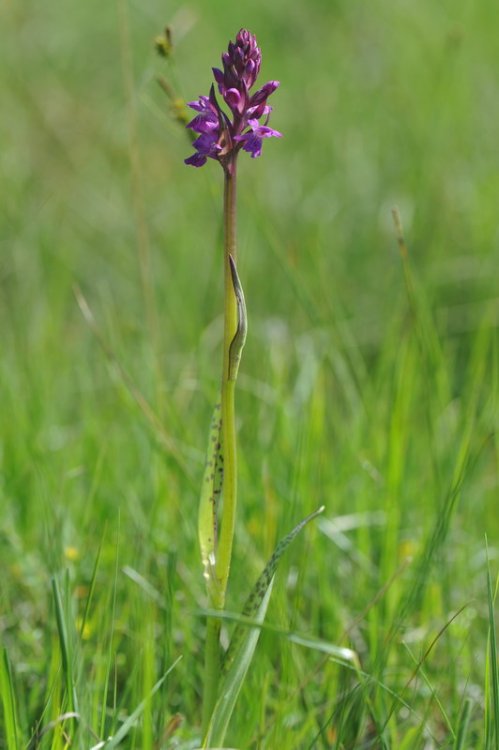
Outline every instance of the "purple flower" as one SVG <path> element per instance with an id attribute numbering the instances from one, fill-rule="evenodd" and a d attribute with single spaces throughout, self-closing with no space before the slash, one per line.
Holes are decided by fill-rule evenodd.
<path id="1" fill-rule="evenodd" d="M 203 133 L 207 133 L 217 129 L 219 124 L 218 111 L 216 105 L 210 101 L 210 98 L 205 96 L 200 96 L 200 100 L 191 102 L 187 105 L 200 113 L 188 123 L 186 127 L 193 129 L 196 132 Z"/>
<path id="2" fill-rule="evenodd" d="M 257 119 L 249 119 L 248 122 L 250 129 L 240 136 L 235 136 L 235 140 L 240 143 L 241 143 L 244 150 L 250 153 L 252 158 L 260 156 L 262 149 L 262 139 L 270 137 L 281 137 L 281 133 L 265 125 L 260 125 Z"/>
<path id="3" fill-rule="evenodd" d="M 188 105 L 198 113 L 186 126 L 201 135 L 193 142 L 195 153 L 185 160 L 186 164 L 199 167 L 206 163 L 207 158 L 218 160 L 225 169 L 231 169 L 238 152 L 242 149 L 250 153 L 253 159 L 261 154 L 263 138 L 273 137 L 281 137 L 281 133 L 267 126 L 272 108 L 267 103 L 267 99 L 279 86 L 279 81 L 271 81 L 251 95 L 250 90 L 255 83 L 261 66 L 261 53 L 255 38 L 249 31 L 242 29 L 237 35 L 235 43 L 229 42 L 228 51 L 222 54 L 223 69 L 213 68 L 213 73 L 219 92 L 230 112 L 230 116 L 219 106 L 213 84 L 209 96 L 202 96 Z M 266 118 L 263 125 L 259 122 L 262 117 Z"/>
<path id="4" fill-rule="evenodd" d="M 219 153 L 221 149 L 217 142 L 217 135 L 214 133 L 203 133 L 193 142 L 193 146 L 197 149 L 195 153 L 185 160 L 185 163 L 198 167 L 202 166 L 206 162 L 208 157 L 218 159 Z"/>

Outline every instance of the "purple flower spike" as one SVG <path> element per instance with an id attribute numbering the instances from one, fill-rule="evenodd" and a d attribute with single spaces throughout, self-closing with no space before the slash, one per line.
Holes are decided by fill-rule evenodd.
<path id="1" fill-rule="evenodd" d="M 248 152 L 254 158 L 261 154 L 263 138 L 274 137 L 281 137 L 281 133 L 267 126 L 271 108 L 267 103 L 267 99 L 279 86 L 279 81 L 270 81 L 252 95 L 249 93 L 256 81 L 261 65 L 261 53 L 255 38 L 249 31 L 243 29 L 237 34 L 235 42 L 229 42 L 228 51 L 222 54 L 222 63 L 223 69 L 213 68 L 213 73 L 220 95 L 230 111 L 230 116 L 221 108 L 216 98 L 213 85 L 208 97 L 203 95 L 188 105 L 198 113 L 186 126 L 201 135 L 193 143 L 196 152 L 184 162 L 195 167 L 203 166 L 209 158 L 218 160 L 225 170 L 231 170 L 238 152 L 242 149 Z M 259 119 L 266 117 L 264 124 L 260 124 Z"/>

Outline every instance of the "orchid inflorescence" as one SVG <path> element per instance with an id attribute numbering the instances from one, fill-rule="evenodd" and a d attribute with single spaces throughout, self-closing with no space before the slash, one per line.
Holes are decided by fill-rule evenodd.
<path id="1" fill-rule="evenodd" d="M 200 96 L 198 100 L 188 103 L 198 113 L 186 126 L 200 135 L 193 143 L 196 150 L 184 163 L 197 167 L 203 166 L 209 157 L 218 161 L 226 171 L 230 169 L 239 150 L 244 149 L 254 158 L 260 156 L 262 149 L 262 139 L 270 137 L 281 137 L 281 133 L 269 127 L 268 123 L 272 107 L 267 104 L 267 98 L 279 87 L 279 82 L 274 80 L 267 83 L 253 94 L 249 93 L 257 78 L 261 64 L 261 52 L 257 44 L 255 36 L 245 29 L 241 29 L 237 35 L 235 43 L 229 42 L 228 51 L 222 54 L 223 70 L 213 67 L 213 73 L 219 92 L 230 111 L 231 117 L 219 106 L 213 83 L 208 96 Z M 259 121 L 264 117 L 263 124 Z"/>

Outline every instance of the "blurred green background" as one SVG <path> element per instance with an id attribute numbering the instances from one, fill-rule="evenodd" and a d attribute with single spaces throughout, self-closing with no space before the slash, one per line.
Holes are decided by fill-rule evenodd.
<path id="1" fill-rule="evenodd" d="M 308 531 L 287 558 L 269 617 L 274 623 L 355 647 L 367 672 L 403 695 L 416 712 L 389 714 L 389 694 L 374 692 L 369 710 L 347 701 L 345 680 L 331 664 L 318 673 L 319 657 L 266 633 L 234 724 L 234 747 L 353 747 L 356 737 L 375 747 L 452 747 L 466 695 L 472 700 L 472 747 L 485 747 L 487 629 L 485 533 L 494 574 L 497 563 L 497 474 L 498 171 L 499 59 L 495 3 L 332 0 L 224 2 L 5 2 L 0 9 L 0 142 L 1 510 L 0 523 L 0 636 L 12 662 L 23 735 L 63 711 L 50 577 L 68 572 L 69 621 L 80 624 L 94 564 L 101 549 L 87 629 L 74 645 L 82 712 L 99 737 L 135 707 L 179 652 L 185 657 L 147 719 L 158 738 L 173 712 L 183 713 L 185 742 L 197 729 L 203 619 L 195 614 L 205 603 L 196 543 L 196 510 L 207 428 L 219 381 L 221 333 L 221 170 L 214 162 L 197 171 L 182 164 L 192 149 L 155 77 L 162 74 L 186 102 L 209 92 L 212 67 L 241 26 L 256 34 L 263 54 L 261 80 L 279 79 L 271 122 L 285 137 L 265 143 L 262 159 L 241 158 L 239 173 L 239 268 L 247 299 L 250 329 L 239 381 L 240 513 L 229 608 L 237 610 L 279 535 L 323 502 L 328 519 L 347 515 L 345 537 L 321 527 Z M 455 611 L 469 605 L 427 667 L 430 683 L 406 684 L 421 654 Z M 168 23 L 173 30 L 174 54 L 168 63 L 155 54 L 153 40 Z M 390 212 L 398 205 L 410 254 L 405 273 Z M 116 676 L 118 709 L 106 711 L 109 653 Z M 83 294 L 94 316 L 98 336 L 79 310 L 76 295 Z M 150 747 L 146 719 L 129 746 Z M 400 614 L 406 641 L 390 630 Z M 396 576 L 379 605 L 374 597 Z M 407 555 L 421 561 L 406 569 Z M 444 720 L 434 696 L 447 708 Z"/>

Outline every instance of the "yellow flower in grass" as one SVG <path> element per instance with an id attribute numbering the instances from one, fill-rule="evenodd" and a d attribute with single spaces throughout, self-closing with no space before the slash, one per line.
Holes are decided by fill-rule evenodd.
<path id="1" fill-rule="evenodd" d="M 417 541 L 412 539 L 403 539 L 399 544 L 398 550 L 399 560 L 402 562 L 411 562 L 417 553 L 419 548 Z"/>
<path id="2" fill-rule="evenodd" d="M 93 629 L 90 623 L 87 621 L 83 624 L 83 621 L 81 617 L 76 618 L 76 625 L 77 631 L 81 633 L 81 638 L 85 641 L 90 639 L 93 633 Z M 84 625 L 82 629 L 82 624 Z"/>
<path id="3" fill-rule="evenodd" d="M 76 547 L 72 546 L 66 546 L 64 549 L 64 555 L 67 560 L 71 562 L 73 562 L 77 561 L 80 557 L 80 553 L 78 549 Z"/>

